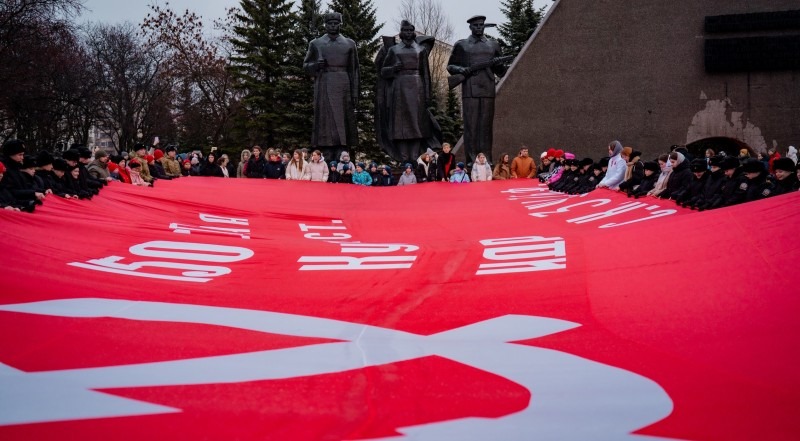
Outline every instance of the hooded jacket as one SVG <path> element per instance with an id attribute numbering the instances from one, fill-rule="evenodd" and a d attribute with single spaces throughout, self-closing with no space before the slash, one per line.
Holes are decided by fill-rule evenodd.
<path id="1" fill-rule="evenodd" d="M 688 188 L 691 183 L 693 176 L 689 166 L 689 162 L 685 158 L 683 154 L 677 152 L 677 163 L 673 168 L 672 172 L 669 177 L 667 183 L 666 188 L 659 196 L 660 198 L 678 200 Z"/>
<path id="2" fill-rule="evenodd" d="M 617 190 L 624 179 L 627 168 L 627 163 L 620 155 L 623 148 L 619 141 L 614 141 L 613 143 L 614 147 L 609 162 L 605 178 L 598 184 L 598 187 L 606 187 L 613 190 Z"/>

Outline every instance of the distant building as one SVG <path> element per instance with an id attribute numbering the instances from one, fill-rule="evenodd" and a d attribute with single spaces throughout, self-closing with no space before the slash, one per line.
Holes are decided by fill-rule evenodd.
<path id="1" fill-rule="evenodd" d="M 103 149 L 109 153 L 116 153 L 117 145 L 116 136 L 113 137 L 108 134 L 109 131 L 105 130 L 101 127 L 97 126 L 93 126 L 90 130 L 87 142 L 87 146 L 91 149 L 98 147 Z"/>

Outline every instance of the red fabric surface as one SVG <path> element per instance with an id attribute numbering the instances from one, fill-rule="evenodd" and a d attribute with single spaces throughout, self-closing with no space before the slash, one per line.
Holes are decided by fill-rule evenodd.
<path id="1" fill-rule="evenodd" d="M 580 198 L 548 194 L 531 181 L 498 181 L 460 186 L 438 183 L 404 187 L 376 188 L 302 182 L 231 180 L 192 177 L 160 183 L 151 189 L 113 183 L 90 202 L 49 197 L 34 215 L 0 211 L 3 239 L 0 306 L 63 299 L 95 298 L 215 306 L 331 319 L 427 336 L 510 314 L 553 318 L 581 324 L 573 329 L 515 343 L 567 353 L 643 376 L 660 385 L 674 404 L 670 415 L 634 432 L 664 438 L 706 440 L 796 439 L 800 436 L 798 360 L 798 272 L 792 269 L 800 254 L 797 237 L 798 193 L 715 211 L 695 213 L 655 199 L 635 200 L 602 189 Z M 471 417 L 498 418 L 518 411 L 537 399 L 537 394 L 506 378 L 437 355 L 327 374 L 248 382 L 106 389 L 104 393 L 180 409 L 177 413 L 0 425 L 0 439 L 281 439 L 312 440 L 367 439 L 400 435 L 398 428 Z M 202 324 L 110 318 L 79 318 L 0 311 L 0 364 L 29 373 L 173 360 L 329 344 L 338 339 L 291 336 Z M 133 254 L 130 247 L 154 241 L 187 242 L 246 248 L 254 255 L 241 261 L 214 264 L 231 270 L 202 284 L 101 272 L 71 265 L 117 255 L 120 263 L 160 260 Z M 480 264 L 506 262 L 486 259 L 484 240 L 533 236 L 564 239 L 566 268 L 479 276 Z M 341 244 L 303 237 L 313 232 L 349 234 L 348 242 L 411 245 L 419 249 L 385 254 L 415 258 L 408 269 L 300 271 L 302 256 L 375 256 L 342 252 Z M 174 232 L 171 224 L 244 229 L 249 239 L 207 230 L 182 234 Z M 203 222 L 200 213 L 248 220 L 246 226 Z M 590 222 L 585 216 L 640 202 L 633 210 Z M 136 271 L 170 276 L 184 270 L 144 267 Z M 300 224 L 345 227 L 341 230 L 301 230 Z M 167 258 L 162 260 L 207 265 L 203 262 Z M 644 220 L 666 208 L 675 212 Z"/>

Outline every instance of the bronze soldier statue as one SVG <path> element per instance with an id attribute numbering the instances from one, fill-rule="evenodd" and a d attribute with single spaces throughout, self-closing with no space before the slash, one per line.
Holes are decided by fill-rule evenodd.
<path id="1" fill-rule="evenodd" d="M 448 64 L 447 69 L 450 74 L 463 76 L 462 89 L 462 103 L 464 126 L 464 143 L 465 155 L 468 162 L 474 162 L 477 152 L 483 152 L 491 160 L 493 133 L 494 101 L 495 97 L 495 75 L 502 77 L 508 68 L 502 64 L 507 60 L 501 57 L 502 53 L 498 42 L 484 36 L 485 21 L 486 17 L 478 15 L 467 19 L 472 35 L 455 43 Z"/>
<path id="2" fill-rule="evenodd" d="M 428 61 L 428 50 L 416 41 L 415 27 L 409 22 L 403 19 L 400 34 L 401 42 L 388 49 L 381 71 L 382 78 L 391 80 L 390 93 L 390 111 L 386 122 L 388 131 L 402 162 L 414 161 L 421 151 L 424 143 L 431 135 L 431 126 L 427 109 L 431 98 L 431 79 Z"/>
<path id="3" fill-rule="evenodd" d="M 328 13 L 324 15 L 326 34 L 310 42 L 304 62 L 304 70 L 315 78 L 314 89 L 314 118 L 311 145 L 323 151 L 326 160 L 335 159 L 340 151 L 358 145 L 358 138 L 355 110 L 357 106 L 359 90 L 359 64 L 355 42 L 339 33 L 342 21 L 341 13 Z"/>

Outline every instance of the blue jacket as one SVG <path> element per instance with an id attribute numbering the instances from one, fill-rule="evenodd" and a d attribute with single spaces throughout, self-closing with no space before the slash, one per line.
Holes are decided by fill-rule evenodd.
<path id="1" fill-rule="evenodd" d="M 368 172 L 362 170 L 361 172 L 355 172 L 352 176 L 352 180 L 353 184 L 359 185 L 370 186 L 372 183 L 372 178 Z"/>

